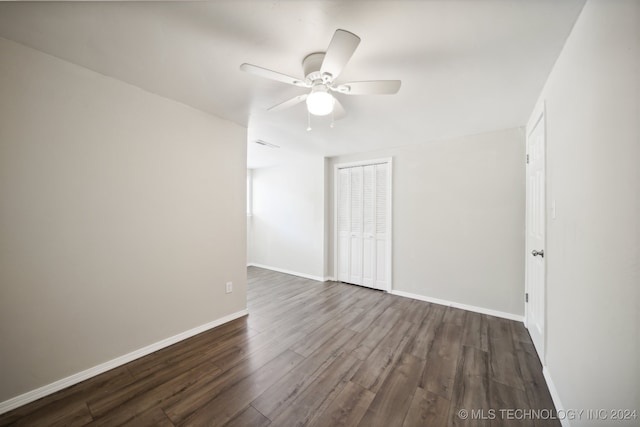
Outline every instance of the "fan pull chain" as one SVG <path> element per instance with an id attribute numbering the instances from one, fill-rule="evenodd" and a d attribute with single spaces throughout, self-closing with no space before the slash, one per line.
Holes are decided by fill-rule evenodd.
<path id="1" fill-rule="evenodd" d="M 311 122 L 310 115 L 309 111 L 307 111 L 308 119 L 308 126 L 306 130 L 309 131 L 313 130 L 312 129 L 311 126 Z"/>
<path id="2" fill-rule="evenodd" d="M 331 114 L 331 119 L 330 128 L 334 128 L 335 123 L 334 112 L 335 109 L 332 109 Z"/>

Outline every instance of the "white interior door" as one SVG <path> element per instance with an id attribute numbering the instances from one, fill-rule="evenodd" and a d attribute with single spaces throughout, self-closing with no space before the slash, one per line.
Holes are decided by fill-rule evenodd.
<path id="1" fill-rule="evenodd" d="M 375 275 L 373 288 L 391 290 L 391 180 L 391 163 L 390 163 L 378 164 L 375 168 L 375 187 L 374 191 L 375 197 L 374 233 L 373 238 L 375 244 L 373 257 L 374 261 Z"/>
<path id="2" fill-rule="evenodd" d="M 337 165 L 335 174 L 336 184 L 336 217 L 335 250 L 336 276 L 337 280 L 383 290 L 390 290 L 391 227 L 390 222 L 390 159 L 373 164 Z"/>
<path id="3" fill-rule="evenodd" d="M 376 198 L 375 189 L 376 185 L 375 180 L 375 165 L 362 166 L 363 180 L 363 195 L 362 250 L 362 285 L 376 288 L 375 277 L 375 267 L 376 263 L 375 254 L 375 234 Z"/>
<path id="4" fill-rule="evenodd" d="M 546 227 L 545 222 L 545 123 L 544 110 L 540 109 L 534 116 L 527 129 L 527 157 L 526 214 L 526 263 L 526 324 L 541 361 L 544 363 L 545 335 L 545 234 Z"/>
<path id="5" fill-rule="evenodd" d="M 363 172 L 362 167 L 356 167 L 350 169 L 350 186 L 351 202 L 350 221 L 351 225 L 350 230 L 350 247 L 349 276 L 348 283 L 363 284 L 362 276 L 363 272 Z"/>

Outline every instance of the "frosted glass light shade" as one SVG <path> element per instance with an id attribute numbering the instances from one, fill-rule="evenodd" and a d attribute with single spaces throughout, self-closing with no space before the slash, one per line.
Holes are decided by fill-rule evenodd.
<path id="1" fill-rule="evenodd" d="M 322 116 L 330 114 L 333 110 L 334 104 L 334 98 L 328 91 L 327 87 L 324 85 L 318 85 L 313 88 L 306 100 L 308 110 L 312 115 Z"/>

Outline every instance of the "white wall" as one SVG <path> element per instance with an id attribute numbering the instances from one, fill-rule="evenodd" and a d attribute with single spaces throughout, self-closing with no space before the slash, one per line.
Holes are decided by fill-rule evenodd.
<path id="1" fill-rule="evenodd" d="M 524 281 L 524 136 L 521 130 L 514 129 L 363 154 L 331 158 L 331 164 L 387 157 L 393 157 L 393 290 L 434 298 L 500 312 L 516 317 L 524 315 Z M 333 240 L 330 244 L 331 251 L 329 271 L 333 271 Z"/>
<path id="2" fill-rule="evenodd" d="M 0 402 L 123 355 L 166 338 L 245 309 L 246 260 L 245 213 L 246 130 L 234 124 L 1 38 L 0 41 Z M 225 281 L 234 281 L 234 293 L 224 294 Z"/>
<path id="3" fill-rule="evenodd" d="M 284 163 L 271 167 L 252 169 L 253 191 L 253 214 L 250 219 L 249 258 L 248 263 L 293 273 L 322 280 L 324 276 L 325 226 L 325 181 L 325 161 L 323 157 L 300 155 L 287 158 Z"/>
<path id="4" fill-rule="evenodd" d="M 564 408 L 593 409 L 640 409 L 640 92 L 640 1 L 591 1 L 586 4 L 541 94 L 547 109 L 547 207 L 555 200 L 557 217 L 553 220 L 547 211 L 547 362 L 549 375 Z M 570 425 L 627 425 L 611 420 L 589 423 L 584 420 L 575 420 Z M 635 420 L 628 425 L 637 425 L 640 421 Z"/>
<path id="5" fill-rule="evenodd" d="M 249 265 L 250 260 L 253 259 L 253 229 L 253 220 L 252 222 L 253 208 L 252 204 L 253 202 L 253 169 L 247 169 L 246 174 L 247 187 L 246 210 L 247 214 L 246 227 L 246 235 L 247 251 L 246 255 L 247 265 Z"/>

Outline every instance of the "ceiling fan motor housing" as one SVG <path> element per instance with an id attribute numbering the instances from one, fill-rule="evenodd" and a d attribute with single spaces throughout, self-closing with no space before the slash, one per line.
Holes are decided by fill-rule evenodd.
<path id="1" fill-rule="evenodd" d="M 325 56 L 325 52 L 317 52 L 308 55 L 304 58 L 302 64 L 305 77 L 307 83 L 311 85 L 315 83 L 326 83 L 331 80 L 331 76 L 328 74 L 322 75 L 320 71 Z"/>

